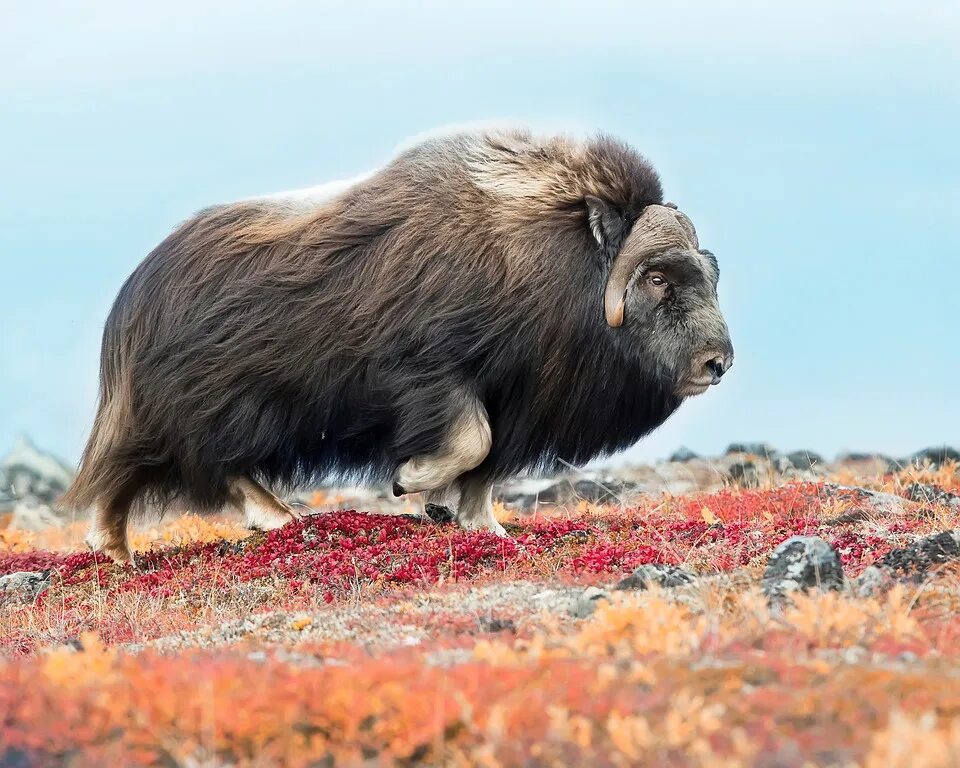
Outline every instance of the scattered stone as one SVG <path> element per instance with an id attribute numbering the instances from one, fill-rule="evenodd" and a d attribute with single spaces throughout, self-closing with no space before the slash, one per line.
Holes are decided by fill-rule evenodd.
<path id="1" fill-rule="evenodd" d="M 41 594 L 49 588 L 51 579 L 51 569 L 40 572 L 18 572 L 6 575 L 0 577 L 0 604 L 11 602 L 17 602 L 28 603 L 33 601 Z"/>
<path id="2" fill-rule="evenodd" d="M 770 601 L 782 601 L 789 593 L 817 588 L 822 591 L 843 589 L 844 576 L 838 553 L 828 542 L 814 536 L 794 536 L 781 543 L 772 553 L 762 578 L 761 586 Z"/>
<path id="3" fill-rule="evenodd" d="M 786 456 L 779 455 L 770 459 L 770 467 L 775 472 L 782 475 L 795 471 L 795 467 Z"/>
<path id="4" fill-rule="evenodd" d="M 13 447 L 0 461 L 0 508 L 11 508 L 17 501 L 33 506 L 40 504 L 50 505 L 65 492 L 73 478 L 73 472 L 64 462 L 53 456 L 40 450 L 25 436 L 20 436 L 15 442 Z"/>
<path id="5" fill-rule="evenodd" d="M 854 579 L 851 586 L 854 594 L 858 597 L 872 597 L 880 595 L 888 591 L 897 583 L 888 570 L 871 564 L 858 577 Z"/>
<path id="6" fill-rule="evenodd" d="M 604 476 L 593 479 L 585 479 L 576 481 L 573 485 L 573 490 L 576 498 L 593 503 L 621 503 L 630 497 L 635 495 L 642 489 L 634 483 L 610 476 Z"/>
<path id="7" fill-rule="evenodd" d="M 746 443 L 731 443 L 726 450 L 726 455 L 737 454 L 745 454 L 771 460 L 779 455 L 777 451 L 769 444 L 757 442 L 748 442 Z"/>
<path id="8" fill-rule="evenodd" d="M 910 500 L 927 504 L 933 504 L 960 507 L 960 494 L 951 493 L 937 486 L 920 483 L 911 483 L 905 490 L 904 497 Z"/>
<path id="9" fill-rule="evenodd" d="M 511 619 L 503 619 L 498 617 L 486 616 L 482 616 L 478 618 L 479 629 L 484 632 L 494 633 L 506 631 L 515 634 L 517 630 L 515 622 Z"/>
<path id="10" fill-rule="evenodd" d="M 619 477 L 597 474 L 588 474 L 575 480 L 571 478 L 555 478 L 549 481 L 524 480 L 498 487 L 495 491 L 495 495 L 506 504 L 523 509 L 534 509 L 538 504 L 566 505 L 585 500 L 592 503 L 621 503 L 645 490 L 644 485 Z"/>
<path id="11" fill-rule="evenodd" d="M 728 472 L 731 479 L 740 485 L 746 487 L 755 487 L 759 486 L 761 478 L 761 474 L 757 466 L 751 461 L 739 461 L 730 465 Z"/>
<path id="12" fill-rule="evenodd" d="M 797 470 L 812 471 L 818 468 L 822 468 L 826 463 L 822 456 L 814 452 L 810 451 L 801 450 L 792 452 L 783 457 L 790 467 Z"/>
<path id="13" fill-rule="evenodd" d="M 0 748 L 0 767 L 5 768 L 30 768 L 36 764 L 36 758 L 27 752 L 14 747 Z"/>
<path id="14" fill-rule="evenodd" d="M 65 519 L 48 505 L 40 502 L 16 501 L 13 507 L 7 527 L 11 530 L 18 530 L 35 532 L 61 525 Z"/>
<path id="15" fill-rule="evenodd" d="M 587 618 L 595 612 L 598 603 L 602 600 L 609 600 L 610 594 L 604 590 L 592 586 L 586 588 L 570 609 L 570 615 L 575 618 L 582 619 Z"/>
<path id="16" fill-rule="evenodd" d="M 916 583 L 922 581 L 932 567 L 960 558 L 960 531 L 947 531 L 919 539 L 906 547 L 892 550 L 882 557 L 876 565 L 890 572 L 892 576 L 901 579 L 908 579 Z"/>
<path id="17" fill-rule="evenodd" d="M 887 463 L 892 462 L 891 458 L 882 454 L 862 452 L 845 452 L 838 455 L 837 460 L 838 463 L 853 463 L 877 461 Z"/>
<path id="18" fill-rule="evenodd" d="M 887 591 L 898 582 L 917 584 L 921 583 L 935 566 L 960 558 L 960 531 L 947 531 L 919 539 L 906 547 L 891 550 L 876 563 L 866 568 L 853 582 L 852 587 L 855 594 L 860 597 L 875 596 Z"/>
<path id="19" fill-rule="evenodd" d="M 894 494 L 875 491 L 857 486 L 846 486 L 833 483 L 825 483 L 824 488 L 827 492 L 840 495 L 844 493 L 855 494 L 861 505 L 867 505 L 863 509 L 867 512 L 874 515 L 893 517 L 903 515 L 905 511 L 904 499 Z"/>
<path id="20" fill-rule="evenodd" d="M 669 462 L 684 463 L 701 458 L 698 454 L 684 446 L 675 451 L 669 458 Z"/>
<path id="21" fill-rule="evenodd" d="M 507 482 L 494 488 L 494 497 L 506 504 L 522 510 L 533 510 L 541 504 L 560 505 L 566 504 L 574 499 L 574 492 L 572 483 L 567 477 L 554 477 L 545 478 L 521 478 Z"/>
<path id="22" fill-rule="evenodd" d="M 567 502 L 572 498 L 573 494 L 572 486 L 569 480 L 564 478 L 553 482 L 540 490 L 536 495 L 536 502 L 547 504 L 562 504 Z"/>
<path id="23" fill-rule="evenodd" d="M 592 534 L 590 530 L 576 529 L 575 530 L 571 530 L 557 537 L 557 542 L 583 542 L 589 540 L 593 534 Z"/>
<path id="24" fill-rule="evenodd" d="M 944 445 L 942 446 L 928 448 L 918 451 L 911 456 L 908 463 L 919 467 L 929 462 L 936 469 L 948 461 L 956 462 L 960 462 L 960 451 L 948 446 Z"/>
<path id="25" fill-rule="evenodd" d="M 674 588 L 694 583 L 697 575 L 687 570 L 677 566 L 661 564 L 644 564 L 633 571 L 633 573 L 621 580 L 613 589 L 621 591 L 634 590 L 638 591 L 647 589 L 654 585 L 664 588 Z"/>
<path id="26" fill-rule="evenodd" d="M 833 526 L 861 522 L 869 518 L 869 514 L 867 510 L 861 509 L 855 509 L 832 518 L 826 519 L 823 524 Z"/>

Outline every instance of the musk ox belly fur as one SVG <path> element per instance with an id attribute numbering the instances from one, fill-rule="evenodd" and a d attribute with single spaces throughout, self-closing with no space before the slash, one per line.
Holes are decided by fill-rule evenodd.
<path id="1" fill-rule="evenodd" d="M 632 324 L 626 270 L 619 307 L 620 328 L 603 311 L 613 268 L 645 209 L 664 207 L 659 179 L 647 161 L 623 143 L 604 137 L 581 142 L 513 131 L 459 135 L 431 140 L 406 151 L 378 172 L 323 201 L 253 200 L 206 209 L 178 227 L 142 262 L 123 286 L 108 317 L 103 335 L 99 410 L 77 479 L 66 498 L 69 504 L 121 510 L 128 501 L 147 495 L 160 502 L 176 496 L 203 510 L 230 502 L 232 478 L 249 477 L 261 483 L 289 485 L 336 477 L 365 482 L 390 481 L 413 458 L 450 455 L 453 424 L 489 437 L 484 451 L 463 450 L 478 462 L 463 474 L 487 482 L 523 470 L 584 461 L 624 448 L 661 423 L 682 402 L 676 384 L 690 352 L 645 344 L 642 324 Z"/>

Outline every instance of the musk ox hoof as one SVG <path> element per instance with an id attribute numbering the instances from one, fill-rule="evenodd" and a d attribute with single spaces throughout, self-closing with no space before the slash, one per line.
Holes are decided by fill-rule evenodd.
<path id="1" fill-rule="evenodd" d="M 446 524 L 454 522 L 456 518 L 454 511 L 449 507 L 441 504 L 431 503 L 427 502 L 424 506 L 424 512 L 434 523 L 441 524 Z"/>
<path id="2" fill-rule="evenodd" d="M 123 566 L 131 566 L 135 569 L 140 569 L 136 559 L 132 552 L 127 550 L 112 548 L 104 548 L 101 551 L 112 559 L 116 565 Z"/>
<path id="3" fill-rule="evenodd" d="M 92 552 L 99 552 L 109 557 L 118 565 L 130 564 L 135 565 L 133 554 L 127 545 L 123 544 L 110 543 L 108 535 L 104 532 L 93 527 L 85 538 L 85 542 Z"/>
<path id="4" fill-rule="evenodd" d="M 247 509 L 245 523 L 245 527 L 249 530 L 255 532 L 267 532 L 278 529 L 282 527 L 292 520 L 297 519 L 297 515 L 291 510 L 285 514 L 279 514 L 271 510 L 267 510 L 256 507 L 251 507 Z"/>
<path id="5" fill-rule="evenodd" d="M 497 521 L 491 517 L 489 520 L 458 520 L 461 528 L 468 531 L 486 531 L 502 538 L 511 538 L 503 526 Z"/>
<path id="6" fill-rule="evenodd" d="M 135 568 L 138 567 L 136 559 L 132 552 L 127 549 L 104 547 L 93 551 L 98 551 L 110 557 L 116 565 L 121 566 L 129 565 Z"/>

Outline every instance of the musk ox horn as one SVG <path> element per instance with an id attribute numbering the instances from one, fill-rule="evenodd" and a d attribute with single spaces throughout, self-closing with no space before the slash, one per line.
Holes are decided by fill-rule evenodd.
<path id="1" fill-rule="evenodd" d="M 637 267 L 652 254 L 671 248 L 698 249 L 698 241 L 692 222 L 672 204 L 646 206 L 612 265 L 605 289 L 604 306 L 607 323 L 612 327 L 619 327 L 623 324 L 626 293 Z"/>

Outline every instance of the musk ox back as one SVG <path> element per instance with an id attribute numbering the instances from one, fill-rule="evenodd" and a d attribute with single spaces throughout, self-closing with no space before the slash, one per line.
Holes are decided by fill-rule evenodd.
<path id="1" fill-rule="evenodd" d="M 457 507 L 461 525 L 503 532 L 489 510 L 492 481 L 513 473 L 581 462 L 625 448 L 664 421 L 688 397 L 717 382 L 732 361 L 732 347 L 716 298 L 717 260 L 699 248 L 692 223 L 663 199 L 659 178 L 644 157 L 606 136 L 583 142 L 511 131 L 460 135 L 428 141 L 405 152 L 377 173 L 320 203 L 294 204 L 275 198 L 208 208 L 181 225 L 140 264 L 120 291 L 104 328 L 99 409 L 76 482 L 63 500 L 71 506 L 96 508 L 90 542 L 118 559 L 129 559 L 125 525 L 131 505 L 146 497 L 161 504 L 176 497 L 201 510 L 233 505 L 245 510 L 252 526 L 278 525 L 288 510 L 265 486 L 288 486 L 333 476 L 363 482 L 393 482 L 395 493 L 424 492 L 427 501 Z"/>

